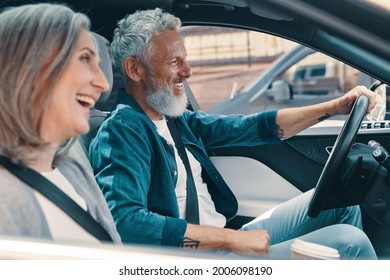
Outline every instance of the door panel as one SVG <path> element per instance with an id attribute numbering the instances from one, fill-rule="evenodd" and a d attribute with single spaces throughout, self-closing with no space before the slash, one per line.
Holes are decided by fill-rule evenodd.
<path id="1" fill-rule="evenodd" d="M 243 216 L 256 217 L 279 204 L 302 193 L 294 186 L 289 182 L 280 176 L 274 171 L 262 163 L 253 159 L 246 157 L 230 156 L 224 157 L 211 157 L 211 159 L 239 201 L 238 215 Z"/>
<path id="2" fill-rule="evenodd" d="M 276 145 L 263 145 L 256 147 L 237 147 L 214 150 L 210 153 L 212 160 L 236 196 L 239 202 L 239 216 L 250 217 L 256 217 L 280 203 L 310 189 L 315 187 L 329 154 L 326 150 L 332 147 L 338 135 L 322 135 L 319 130 L 318 134 L 300 135 Z M 356 142 L 367 144 L 371 140 L 375 140 L 381 144 L 390 151 L 390 132 L 387 128 L 371 133 L 361 133 L 357 135 Z"/>

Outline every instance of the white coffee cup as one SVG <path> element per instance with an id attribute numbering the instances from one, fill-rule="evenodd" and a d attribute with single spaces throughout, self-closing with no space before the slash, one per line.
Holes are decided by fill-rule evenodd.
<path id="1" fill-rule="evenodd" d="M 309 259 L 326 259 L 331 260 L 340 259 L 340 256 L 338 250 L 330 247 L 314 243 L 304 241 L 299 239 L 295 239 L 291 245 L 291 259 L 303 259 L 301 260 Z"/>

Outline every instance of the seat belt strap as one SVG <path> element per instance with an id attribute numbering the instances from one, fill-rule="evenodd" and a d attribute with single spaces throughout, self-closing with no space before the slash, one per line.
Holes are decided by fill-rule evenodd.
<path id="1" fill-rule="evenodd" d="M 182 160 L 186 170 L 187 175 L 187 179 L 186 183 L 187 185 L 186 208 L 186 219 L 188 223 L 195 224 L 199 224 L 199 211 L 198 198 L 195 184 L 192 171 L 185 148 L 180 132 L 177 125 L 176 118 L 167 117 L 167 124 L 175 143 L 176 148 L 180 157 Z"/>
<path id="2" fill-rule="evenodd" d="M 86 211 L 54 184 L 39 173 L 29 167 L 11 162 L 8 158 L 0 155 L 0 164 L 2 165 L 22 181 L 27 184 L 50 200 L 72 218 L 77 223 L 88 232 L 99 240 L 102 241 L 112 241 L 111 237 L 103 227 Z"/>

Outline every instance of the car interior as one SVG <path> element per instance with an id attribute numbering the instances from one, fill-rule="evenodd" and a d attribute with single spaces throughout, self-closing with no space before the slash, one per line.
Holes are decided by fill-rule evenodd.
<path id="1" fill-rule="evenodd" d="M 390 121 L 386 118 L 380 121 L 363 121 L 366 101 L 362 99 L 355 103 L 355 109 L 345 123 L 331 120 L 316 125 L 277 145 L 265 145 L 254 147 L 233 147 L 208 151 L 212 160 L 240 202 L 238 216 L 227 225 L 231 228 L 237 228 L 280 203 L 313 188 L 318 187 L 308 214 L 314 217 L 321 211 L 333 207 L 360 204 L 363 215 L 364 230 L 372 242 L 380 259 L 390 259 L 390 189 L 390 161 Z M 109 42 L 117 20 L 136 9 L 152 8 L 159 6 L 180 17 L 184 26 L 197 25 L 207 25 L 243 28 L 280 36 L 324 53 L 356 68 L 379 81 L 372 89 L 382 89 L 389 94 L 390 70 L 389 30 L 378 31 L 388 19 L 388 14 L 358 1 L 340 1 L 336 0 L 318 1 L 312 6 L 311 1 L 255 1 L 226 0 L 194 1 L 190 0 L 176 1 L 111 1 L 116 7 L 107 12 L 107 1 L 64 1 L 81 11 L 85 11 L 91 18 L 101 59 L 101 66 L 112 88 L 102 95 L 91 112 L 89 133 L 81 136 L 72 143 L 70 154 L 92 171 L 88 158 L 89 143 L 96 134 L 99 126 L 112 108 L 117 88 L 121 86 L 121 81 L 112 65 L 109 52 Z M 195 95 L 186 82 L 185 87 L 190 103 L 188 109 L 199 110 Z M 369 17 L 370 23 L 360 20 Z"/>
<path id="2" fill-rule="evenodd" d="M 341 162 L 337 164 L 327 161 L 329 153 L 320 158 L 316 151 L 317 160 L 321 163 L 318 172 L 322 171 L 321 177 L 326 176 L 327 181 L 321 184 L 327 185 L 323 192 L 332 192 L 332 199 L 324 199 L 328 197 L 321 192 L 317 192 L 318 201 L 314 201 L 308 215 L 316 216 L 320 210 L 342 206 L 357 204 L 362 202 L 370 186 L 374 185 L 375 192 L 372 192 L 370 200 L 366 199 L 362 205 L 367 210 L 365 219 L 373 223 L 380 223 L 387 226 L 388 220 L 388 215 L 377 217 L 376 213 L 387 210 L 386 202 L 377 197 L 390 195 L 386 188 L 381 187 L 386 179 L 386 174 L 376 171 L 380 169 L 380 164 L 371 158 L 372 150 L 363 145 L 357 147 L 354 153 L 347 156 L 361 123 L 364 114 L 361 110 L 359 120 L 352 120 L 354 127 L 352 132 L 343 132 L 347 137 L 338 144 L 334 144 L 333 148 L 337 147 L 343 149 L 342 154 L 338 151 L 337 156 L 339 162 L 345 157 L 351 158 L 349 164 L 356 172 L 343 180 L 343 188 L 334 188 L 335 176 L 343 176 L 338 172 Z M 260 172 L 263 177 L 263 185 L 272 185 L 276 187 L 287 184 L 291 186 L 291 182 L 273 174 L 269 170 L 269 166 L 272 166 L 272 162 L 267 162 L 267 154 L 274 151 L 267 146 L 255 153 L 245 155 L 240 148 L 233 148 L 222 151 L 214 151 L 211 155 L 215 164 L 221 168 L 226 176 L 226 170 L 231 170 L 231 166 L 241 165 L 241 160 L 235 154 L 240 157 L 244 156 L 257 159 L 256 156 L 264 155 L 259 161 L 264 164 L 259 167 L 257 161 L 247 169 L 247 176 L 256 183 L 256 179 L 251 176 L 251 167 L 253 172 Z M 96 134 L 99 126 L 110 112 L 92 108 L 90 119 L 90 132 L 81 136 L 75 141 L 70 149 L 70 154 L 81 162 L 88 169 L 92 170 L 88 157 L 88 149 L 90 141 Z M 113 81 L 113 69 L 109 54 L 109 45 L 108 40 L 97 34 L 93 34 L 99 46 L 99 53 L 101 57 L 101 66 L 111 85 Z M 257 202 L 249 202 L 243 212 L 252 212 L 252 215 L 237 216 L 228 226 L 232 228 L 239 228 L 242 224 L 251 220 L 258 214 L 250 208 Z M 309 190 L 315 182 L 310 182 L 310 176 L 306 176 L 307 188 L 302 190 L 297 190 L 291 187 L 287 188 L 291 191 L 284 191 L 280 198 L 281 202 L 297 195 L 302 191 Z M 287 145 L 291 148 L 298 149 L 309 156 L 307 149 L 299 146 L 300 141 L 292 139 Z M 104 107 L 104 103 L 110 98 L 111 89 L 101 95 L 96 107 Z M 230 156 L 229 161 L 224 160 L 219 163 L 220 155 Z M 379 239 L 383 233 L 376 230 L 373 234 Z M 292 172 L 290 166 L 285 168 L 285 172 Z M 265 211 L 269 209 L 270 205 L 263 205 Z M 329 139 L 329 147 L 331 147 L 333 139 Z M 371 167 L 363 167 L 363 161 Z M 361 181 L 353 178 L 361 177 L 365 175 Z M 325 176 L 322 166 L 325 162 Z M 355 195 L 350 197 L 352 188 Z M 190 91 L 189 96 L 196 101 Z M 317 180 L 317 176 L 313 176 L 312 180 Z M 251 196 L 249 191 L 245 196 Z M 359 160 L 356 160 L 357 155 L 360 156 Z M 326 172 L 326 168 L 333 169 Z M 280 149 L 281 145 L 274 148 Z M 364 159 L 360 157 L 364 153 Z M 192 104 L 196 108 L 197 104 Z M 298 143 L 296 147 L 294 141 Z M 269 176 L 264 176 L 268 172 Z"/>

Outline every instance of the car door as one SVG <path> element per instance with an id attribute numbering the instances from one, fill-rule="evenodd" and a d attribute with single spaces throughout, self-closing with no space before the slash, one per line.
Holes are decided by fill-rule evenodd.
<path id="1" fill-rule="evenodd" d="M 256 217 L 280 203 L 310 189 L 315 187 L 325 163 L 341 129 L 342 121 L 337 121 L 334 126 L 325 122 L 322 127 L 316 127 L 310 128 L 279 144 L 273 145 L 265 145 L 254 147 L 239 147 L 219 149 L 211 152 L 213 161 L 239 200 L 239 218 L 248 217 Z M 356 142 L 366 144 L 371 140 L 379 141 L 388 151 L 390 147 L 389 135 L 390 136 L 389 122 L 385 121 L 386 128 L 362 128 L 357 136 Z"/>

